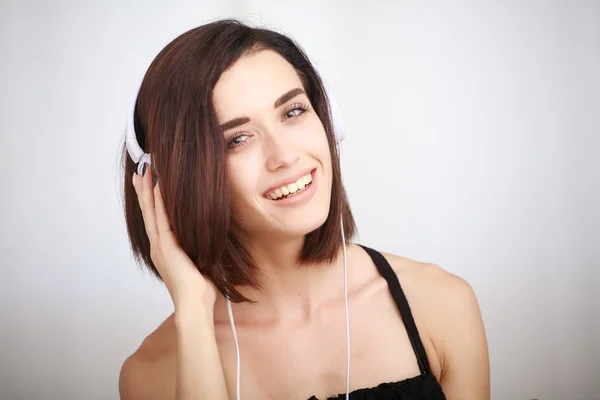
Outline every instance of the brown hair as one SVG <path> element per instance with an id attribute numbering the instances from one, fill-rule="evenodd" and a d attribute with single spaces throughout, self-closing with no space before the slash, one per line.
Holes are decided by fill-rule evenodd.
<path id="1" fill-rule="evenodd" d="M 346 241 L 355 235 L 355 225 L 341 180 L 339 160 L 336 148 L 328 100 L 321 79 L 300 47 L 291 39 L 277 32 L 248 26 L 236 20 L 227 19 L 209 23 L 185 32 L 167 45 L 154 59 L 144 77 L 135 107 L 134 122 L 138 142 L 144 151 L 152 154 L 153 172 L 159 176 L 161 192 L 173 232 L 180 245 L 203 274 L 211 279 L 218 289 L 234 302 L 249 301 L 236 290 L 234 286 L 245 285 L 260 288 L 256 265 L 249 254 L 231 232 L 229 197 L 226 166 L 227 147 L 212 102 L 213 90 L 222 73 L 245 53 L 268 49 L 277 52 L 293 66 L 301 80 L 311 103 L 324 126 L 329 144 L 332 162 L 332 195 L 328 218 L 322 226 L 306 235 L 305 243 L 298 261 L 302 265 L 333 261 L 341 245 L 340 220 L 342 216 Z M 134 255 L 138 262 L 143 261 L 160 280 L 159 275 L 150 257 L 150 245 L 132 182 L 132 176 L 136 168 L 123 145 L 122 164 L 124 171 L 124 208 L 127 228 Z"/>

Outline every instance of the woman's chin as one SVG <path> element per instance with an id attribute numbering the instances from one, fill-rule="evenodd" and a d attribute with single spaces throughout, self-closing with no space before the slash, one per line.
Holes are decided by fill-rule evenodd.
<path id="1" fill-rule="evenodd" d="M 301 218 L 288 219 L 276 221 L 272 220 L 264 227 L 267 232 L 276 239 L 282 239 L 284 238 L 289 239 L 301 237 L 320 228 L 325 222 L 327 218 L 327 213 L 323 213 L 323 215 L 319 215 L 305 216 Z"/>
<path id="2" fill-rule="evenodd" d="M 301 218 L 289 218 L 277 219 L 273 218 L 266 220 L 259 224 L 255 223 L 252 227 L 248 226 L 240 226 L 244 236 L 256 239 L 262 238 L 275 241 L 284 240 L 288 240 L 304 236 L 320 228 L 325 222 L 329 212 L 323 212 L 316 214 L 306 215 Z"/>
<path id="3" fill-rule="evenodd" d="M 246 212 L 244 216 L 239 215 L 235 219 L 237 228 L 243 232 L 243 235 L 251 240 L 266 238 L 278 240 L 282 239 L 286 240 L 304 236 L 320 228 L 327 220 L 329 213 L 329 199 L 317 198 L 312 202 L 303 207 L 279 208 L 273 209 L 264 206 L 252 213 Z"/>
<path id="4" fill-rule="evenodd" d="M 305 221 L 301 224 L 295 224 L 292 226 L 286 226 L 282 227 L 279 231 L 279 235 L 287 237 L 292 238 L 302 237 L 316 230 L 322 226 L 325 221 L 325 219 L 322 221 L 312 221 L 312 223 Z"/>

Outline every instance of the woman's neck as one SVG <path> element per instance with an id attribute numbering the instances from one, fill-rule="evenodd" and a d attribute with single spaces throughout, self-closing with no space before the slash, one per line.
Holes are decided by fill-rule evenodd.
<path id="1" fill-rule="evenodd" d="M 243 243 L 255 261 L 259 274 L 260 290 L 245 287 L 237 288 L 242 294 L 255 302 L 254 304 L 240 304 L 235 307 L 252 320 L 269 321 L 278 320 L 283 317 L 304 319 L 309 318 L 313 315 L 316 309 L 326 302 L 343 294 L 343 260 L 341 248 L 333 263 L 321 263 L 313 265 L 303 266 L 298 261 L 304 242 L 304 237 L 298 239 Z"/>

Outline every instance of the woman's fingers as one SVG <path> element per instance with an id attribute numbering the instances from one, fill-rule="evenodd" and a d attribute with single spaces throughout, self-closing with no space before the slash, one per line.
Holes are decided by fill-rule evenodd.
<path id="1" fill-rule="evenodd" d="M 200 294 L 204 293 L 207 297 L 201 301 L 206 301 L 214 305 L 216 298 L 216 288 L 204 278 L 188 255 L 179 244 L 172 230 L 164 205 L 159 184 L 153 185 L 152 170 L 147 164 L 143 176 L 134 174 L 134 184 L 141 209 L 147 234 L 150 240 L 150 256 L 158 272 L 166 286 L 174 302 L 178 304 Z"/>
<path id="2" fill-rule="evenodd" d="M 155 212 L 154 193 L 152 186 L 151 168 L 146 164 L 144 175 L 134 175 L 136 180 L 135 184 L 135 188 L 142 213 L 147 234 L 149 238 L 151 245 L 157 243 L 158 235 Z"/>
<path id="3" fill-rule="evenodd" d="M 157 183 L 153 190 L 155 202 L 155 208 L 156 224 L 159 236 L 166 237 L 164 238 L 170 237 L 171 233 L 171 227 L 167 216 L 162 197 L 159 184 Z"/>

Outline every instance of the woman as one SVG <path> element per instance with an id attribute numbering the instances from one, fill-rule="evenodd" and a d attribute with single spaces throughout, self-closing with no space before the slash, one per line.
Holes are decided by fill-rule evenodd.
<path id="1" fill-rule="evenodd" d="M 468 283 L 438 267 L 351 244 L 355 226 L 342 183 L 336 143 L 339 127 L 332 122 L 327 94 L 320 78 L 302 51 L 288 38 L 272 31 L 253 28 L 225 19 L 186 32 L 162 50 L 147 70 L 135 107 L 135 140 L 152 158 L 151 166 L 141 159 L 138 172 L 132 159 L 125 157 L 125 213 L 133 252 L 165 283 L 174 303 L 174 311 L 124 363 L 120 377 L 121 399 L 225 399 L 239 397 L 246 399 L 285 399 L 334 398 L 479 400 L 489 398 L 489 370 L 485 334 L 476 299 Z M 352 365 L 347 377 L 347 353 Z"/>

